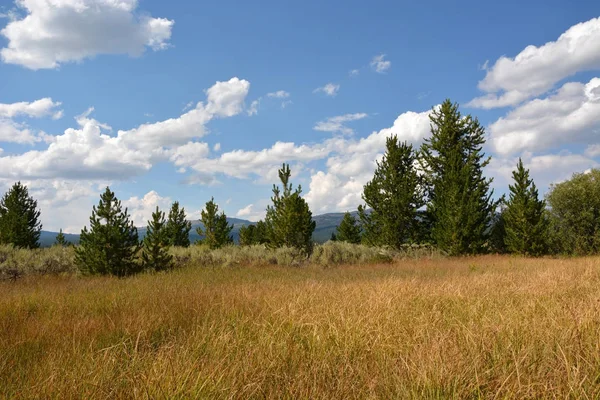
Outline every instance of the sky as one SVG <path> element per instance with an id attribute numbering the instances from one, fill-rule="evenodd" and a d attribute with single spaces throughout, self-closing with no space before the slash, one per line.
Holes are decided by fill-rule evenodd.
<path id="1" fill-rule="evenodd" d="M 433 0 L 424 2 L 338 0 L 291 2 L 274 1 L 46 0 L 0 0 L 0 195 L 18 180 L 26 184 L 39 205 L 44 230 L 78 233 L 89 221 L 91 210 L 106 186 L 111 186 L 138 226 L 144 226 L 157 205 L 166 211 L 174 200 L 184 205 L 190 219 L 198 219 L 201 208 L 213 197 L 227 215 L 252 220 L 263 218 L 281 163 L 290 163 L 294 185 L 300 184 L 314 215 L 352 210 L 362 203 L 361 194 L 384 151 L 386 137 L 394 134 L 418 147 L 430 133 L 429 113 L 446 99 L 459 103 L 461 112 L 478 118 L 486 130 L 485 152 L 493 158 L 486 170 L 497 196 L 507 192 L 513 170 L 520 156 L 543 195 L 549 186 L 600 164 L 600 5 L 597 0 L 560 1 L 544 0 L 490 2 Z"/>

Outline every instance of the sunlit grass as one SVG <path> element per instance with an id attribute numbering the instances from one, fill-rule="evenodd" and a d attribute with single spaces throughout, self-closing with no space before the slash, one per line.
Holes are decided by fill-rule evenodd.
<path id="1" fill-rule="evenodd" d="M 126 278 L 30 275 L 18 281 L 0 283 L 0 397 L 37 398 L 364 398 L 533 398 L 548 397 L 597 398 L 600 394 L 600 258 L 562 259 L 528 259 L 488 256 L 462 259 L 431 259 L 395 261 L 391 264 L 329 266 L 304 265 L 296 268 L 276 266 L 185 267 L 170 273 L 147 274 Z"/>

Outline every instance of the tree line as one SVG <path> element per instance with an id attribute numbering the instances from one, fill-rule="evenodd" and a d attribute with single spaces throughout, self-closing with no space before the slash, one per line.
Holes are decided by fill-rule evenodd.
<path id="1" fill-rule="evenodd" d="M 416 244 L 431 244 L 450 256 L 478 254 L 487 252 L 512 253 L 533 256 L 558 253 L 579 255 L 596 254 L 600 249 L 600 171 L 572 175 L 572 179 L 552 186 L 545 199 L 540 199 L 536 186 L 520 158 L 513 173 L 508 195 L 495 200 L 491 187 L 492 179 L 485 177 L 484 170 L 492 158 L 484 154 L 485 131 L 477 119 L 469 115 L 462 115 L 457 104 L 447 100 L 438 108 L 434 108 L 430 116 L 431 134 L 418 149 L 392 135 L 387 138 L 385 154 L 376 164 L 374 176 L 364 187 L 357 218 L 347 212 L 331 240 L 395 248 Z M 140 242 L 137 229 L 113 192 L 107 187 L 97 206 L 93 207 L 89 228 L 82 228 L 79 246 L 75 248 L 77 262 L 84 273 L 124 276 L 144 270 L 163 270 L 172 268 L 172 259 L 168 252 L 170 246 L 190 246 L 191 222 L 187 220 L 184 208 L 174 201 L 168 215 L 157 207 L 148 224 L 146 236 Z M 315 226 L 309 206 L 301 195 L 301 185 L 294 189 L 290 181 L 290 166 L 284 163 L 279 172 L 281 186 L 273 185 L 271 201 L 264 220 L 240 229 L 240 245 L 265 245 L 271 247 L 296 247 L 308 255 L 312 251 Z M 27 187 L 18 182 L 0 199 L 0 242 L 26 248 L 36 248 L 42 227 L 36 202 L 28 193 Z M 197 232 L 202 238 L 198 243 L 213 249 L 232 244 L 232 226 L 212 198 L 203 208 Z M 57 245 L 67 245 L 62 230 L 56 238 Z"/>

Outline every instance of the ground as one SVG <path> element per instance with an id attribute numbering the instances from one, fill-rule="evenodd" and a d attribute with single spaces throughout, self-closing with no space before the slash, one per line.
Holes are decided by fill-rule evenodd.
<path id="1" fill-rule="evenodd" d="M 39 398 L 340 398 L 533 398 L 548 397 L 599 398 L 600 386 L 600 258 L 558 259 L 531 259 L 495 256 L 471 258 L 410 260 L 381 265 L 322 267 L 188 267 L 171 273 L 147 274 L 125 279 L 69 276 L 27 277 L 19 281 L 0 283 L 0 397 Z"/>

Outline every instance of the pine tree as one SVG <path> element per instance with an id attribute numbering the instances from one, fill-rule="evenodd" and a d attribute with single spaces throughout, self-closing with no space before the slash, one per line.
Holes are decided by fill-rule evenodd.
<path id="1" fill-rule="evenodd" d="M 28 188 L 17 181 L 12 187 L 0 200 L 0 244 L 11 244 L 17 247 L 24 248 L 38 248 L 42 225 L 39 221 L 40 212 L 37 208 L 37 201 L 29 196 Z"/>
<path id="2" fill-rule="evenodd" d="M 337 234 L 333 233 L 335 240 L 357 244 L 361 242 L 361 229 L 356 220 L 354 216 L 348 212 L 346 212 L 342 220 L 336 230 Z"/>
<path id="3" fill-rule="evenodd" d="M 55 241 L 55 245 L 58 246 L 65 247 L 70 245 L 70 242 L 67 241 L 64 234 L 63 233 L 62 229 L 60 229 L 59 232 L 56 237 Z"/>
<path id="4" fill-rule="evenodd" d="M 190 244 L 189 233 L 192 227 L 191 222 L 186 220 L 185 208 L 179 208 L 179 202 L 174 202 L 171 207 L 168 217 L 168 220 L 166 226 L 166 235 L 171 246 L 185 247 L 189 247 Z"/>
<path id="5" fill-rule="evenodd" d="M 525 169 L 520 158 L 516 169 L 512 174 L 514 183 L 509 185 L 510 193 L 503 216 L 505 233 L 504 242 L 508 251 L 517 254 L 538 256 L 545 252 L 548 224 L 545 214 L 546 202 L 538 198 L 538 190 L 529 175 L 529 170 Z"/>
<path id="6" fill-rule="evenodd" d="M 143 247 L 142 260 L 143 268 L 151 270 L 160 271 L 168 270 L 173 268 L 173 256 L 169 254 L 168 250 L 169 244 L 169 238 L 167 235 L 167 226 L 165 220 L 165 213 L 160 211 L 157 205 L 156 210 L 152 215 L 152 220 L 148 222 L 146 235 L 143 241 Z"/>
<path id="7" fill-rule="evenodd" d="M 90 220 L 90 230 L 84 227 L 80 236 L 80 244 L 76 249 L 76 261 L 81 271 L 86 274 L 110 274 L 122 277 L 141 271 L 141 265 L 136 262 L 136 254 L 140 247 L 137 229 L 130 220 L 126 209 L 122 210 L 121 203 L 108 186 L 101 196 L 98 206 L 94 206 Z"/>
<path id="8" fill-rule="evenodd" d="M 214 198 L 207 202 L 205 208 L 201 213 L 201 221 L 205 229 L 198 227 L 196 231 L 201 236 L 205 237 L 198 242 L 207 245 L 209 248 L 214 249 L 219 248 L 225 245 L 233 243 L 233 237 L 230 235 L 234 225 L 229 225 L 225 213 L 218 214 L 218 206 L 214 201 Z"/>
<path id="9" fill-rule="evenodd" d="M 373 179 L 364 186 L 363 199 L 367 206 L 359 206 L 359 216 L 364 233 L 364 242 L 371 245 L 390 246 L 399 249 L 404 243 L 419 241 L 417 211 L 424 205 L 422 179 L 417 172 L 415 165 L 416 155 L 413 147 L 405 142 L 399 142 L 395 135 L 386 139 L 386 152 L 381 162 L 377 162 L 377 166 Z M 367 213 L 368 208 L 371 212 Z"/>
<path id="10" fill-rule="evenodd" d="M 334 242 L 337 241 L 338 241 L 338 240 L 337 236 L 335 232 L 332 232 L 329 240 Z"/>
<path id="11" fill-rule="evenodd" d="M 493 190 L 489 189 L 492 180 L 484 178 L 483 169 L 490 161 L 483 152 L 482 147 L 485 142 L 485 131 L 478 121 L 470 116 L 462 116 L 458 109 L 458 105 L 447 100 L 438 108 L 434 108 L 430 116 L 432 135 L 422 146 L 420 162 L 426 178 L 429 191 L 429 201 L 427 205 L 427 214 L 431 224 L 431 237 L 437 246 L 451 255 L 480 253 L 489 244 L 490 226 L 498 202 L 492 200 Z"/>
<path id="12" fill-rule="evenodd" d="M 312 235 L 316 227 L 316 223 L 312 220 L 312 214 L 307 203 L 301 196 L 301 185 L 293 192 L 292 185 L 289 181 L 291 175 L 290 166 L 284 163 L 282 167 L 279 171 L 279 177 L 282 183 L 283 191 L 276 185 L 273 185 L 272 206 L 268 206 L 265 221 L 267 228 L 269 244 L 274 247 L 294 247 L 302 250 L 307 254 L 311 254 L 313 246 Z"/>
<path id="13" fill-rule="evenodd" d="M 264 244 L 268 242 L 267 237 L 266 226 L 263 221 L 258 221 L 257 223 L 252 225 L 242 226 L 239 231 L 240 243 L 241 246 Z"/>

